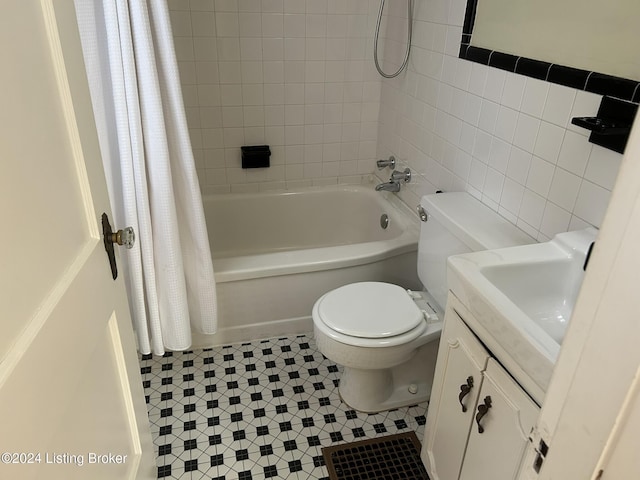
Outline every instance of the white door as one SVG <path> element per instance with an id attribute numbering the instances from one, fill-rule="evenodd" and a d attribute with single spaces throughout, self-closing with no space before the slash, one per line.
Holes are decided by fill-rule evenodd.
<path id="1" fill-rule="evenodd" d="M 72 0 L 30 0 L 0 2 L 0 106 L 0 216 L 3 227 L 0 237 L 0 478 L 95 479 L 132 479 L 155 478 L 154 457 L 131 324 L 122 279 L 113 282 L 101 238 L 100 217 L 109 207 Z"/>

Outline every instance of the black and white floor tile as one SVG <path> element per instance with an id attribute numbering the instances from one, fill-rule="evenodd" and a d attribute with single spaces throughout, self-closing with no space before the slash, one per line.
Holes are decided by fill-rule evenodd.
<path id="1" fill-rule="evenodd" d="M 320 448 L 326 446 L 412 430 L 422 439 L 427 403 L 377 414 L 364 414 L 351 409 L 341 401 L 337 389 L 341 368 L 323 356 L 316 348 L 312 335 L 299 335 L 194 351 L 169 353 L 163 357 L 142 356 L 140 360 L 144 388 L 156 452 L 159 478 L 199 480 L 328 479 Z"/>

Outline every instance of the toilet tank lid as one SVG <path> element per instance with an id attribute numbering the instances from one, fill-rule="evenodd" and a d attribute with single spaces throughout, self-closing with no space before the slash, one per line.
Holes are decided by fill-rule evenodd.
<path id="1" fill-rule="evenodd" d="M 534 239 L 466 192 L 449 192 L 422 196 L 421 203 L 426 212 L 462 241 L 473 251 L 502 248 L 527 244 L 536 243 Z"/>

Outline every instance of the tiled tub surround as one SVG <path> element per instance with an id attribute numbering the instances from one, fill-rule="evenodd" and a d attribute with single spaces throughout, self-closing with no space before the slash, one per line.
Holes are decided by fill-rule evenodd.
<path id="1" fill-rule="evenodd" d="M 371 173 L 376 150 L 381 83 L 371 60 L 373 28 L 377 12 L 377 2 L 366 0 L 174 0 L 169 2 L 174 37 L 186 109 L 198 171 L 203 191 L 208 193 L 241 192 L 342 182 L 360 184 L 362 175 Z M 240 145 L 271 144 L 271 168 L 244 170 L 240 168 Z"/>
<path id="2" fill-rule="evenodd" d="M 341 369 L 318 353 L 312 335 L 301 335 L 187 352 L 178 352 L 162 357 L 141 359 L 141 368 L 158 465 L 158 476 L 162 478 L 235 480 L 278 479 L 306 480 L 328 478 L 322 457 L 321 447 L 412 430 L 422 439 L 427 404 L 371 415 L 356 412 L 340 401 L 337 388 Z"/>
<path id="3" fill-rule="evenodd" d="M 440 189 L 452 191 L 467 191 L 539 240 L 547 240 L 558 232 L 583 228 L 587 223 L 599 227 L 623 156 L 587 142 L 589 131 L 570 124 L 573 116 L 593 116 L 597 112 L 601 96 L 500 70 L 458 58 L 466 0 L 416 1 L 412 54 L 408 72 L 397 79 L 383 82 L 377 154 L 381 157 L 396 155 L 402 169 L 407 164 L 415 176 L 399 195 L 410 205 L 416 205 L 421 195 Z M 387 180 L 387 170 L 379 174 L 381 180 Z"/>

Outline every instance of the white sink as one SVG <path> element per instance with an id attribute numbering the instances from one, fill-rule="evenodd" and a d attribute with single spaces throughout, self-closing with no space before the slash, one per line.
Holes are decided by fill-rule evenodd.
<path id="1" fill-rule="evenodd" d="M 529 317 L 557 343 L 561 345 L 582 280 L 583 272 L 582 266 L 576 257 L 572 258 L 560 258 L 555 260 L 514 264 L 488 266 L 481 269 L 481 274 Z"/>
<path id="2" fill-rule="evenodd" d="M 598 230 L 590 228 L 583 230 L 559 234 L 548 242 L 502 249 L 478 252 L 450 257 L 448 264 L 448 279 L 450 289 L 474 316 L 479 325 L 471 325 L 484 342 L 501 352 L 504 358 L 497 358 L 517 373 L 521 372 L 529 378 L 517 379 L 524 383 L 533 382 L 540 396 L 544 395 L 567 328 L 584 275 L 583 267 L 589 246 L 595 239 Z"/>

